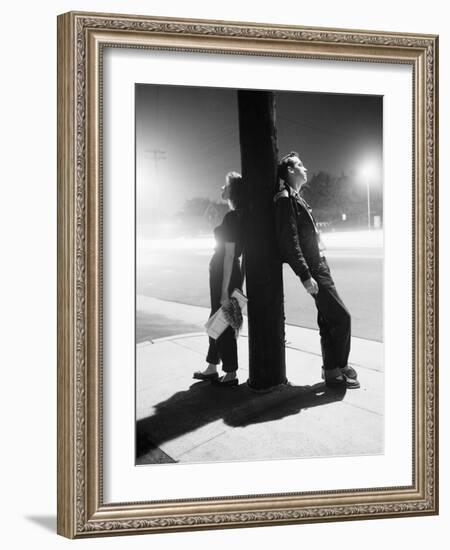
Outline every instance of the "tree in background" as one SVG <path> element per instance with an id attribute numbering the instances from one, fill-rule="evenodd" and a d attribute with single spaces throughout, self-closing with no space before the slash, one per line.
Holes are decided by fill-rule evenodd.
<path id="1" fill-rule="evenodd" d="M 338 176 L 322 171 L 313 175 L 306 185 L 302 189 L 302 195 L 312 208 L 317 221 L 330 223 L 334 228 L 357 227 L 365 227 L 367 223 L 367 197 L 365 188 L 354 173 L 347 174 L 343 173 Z M 373 185 L 371 189 L 371 206 L 372 214 L 382 216 L 383 212 L 382 189 L 380 185 Z M 343 219 L 345 213 L 345 224 Z"/>
<path id="2" fill-rule="evenodd" d="M 229 209 L 226 203 L 212 200 L 206 197 L 194 197 L 185 201 L 182 210 L 175 215 L 176 220 L 180 223 L 184 233 L 191 236 L 202 234 L 209 234 L 215 226 L 220 224 L 225 214 Z"/>

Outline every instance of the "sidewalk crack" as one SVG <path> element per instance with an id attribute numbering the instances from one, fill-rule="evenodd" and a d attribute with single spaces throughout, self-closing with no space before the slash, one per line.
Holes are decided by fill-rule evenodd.
<path id="1" fill-rule="evenodd" d="M 226 433 L 226 431 L 224 430 L 219 433 L 200 443 L 185 451 L 178 456 L 178 459 L 188 453 L 195 449 L 196 449 L 209 442 Z"/>
<path id="2" fill-rule="evenodd" d="M 341 403 L 364 411 L 369 413 L 374 414 L 380 417 L 384 418 L 384 413 L 380 413 L 376 411 L 368 409 L 362 406 L 349 402 L 344 399 Z"/>

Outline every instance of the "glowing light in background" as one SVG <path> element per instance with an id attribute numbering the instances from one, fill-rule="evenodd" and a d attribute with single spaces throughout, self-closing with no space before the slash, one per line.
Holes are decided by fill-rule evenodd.
<path id="1" fill-rule="evenodd" d="M 374 180 L 379 177 L 380 171 L 380 165 L 373 159 L 366 159 L 361 165 L 359 170 L 359 174 L 361 179 L 361 184 L 366 185 L 367 197 L 367 216 L 368 230 L 371 231 L 371 215 L 370 192 L 370 185 L 373 184 Z"/>
<path id="2" fill-rule="evenodd" d="M 379 163 L 374 160 L 365 160 L 361 165 L 359 170 L 359 174 L 362 179 L 364 184 L 368 181 L 372 182 L 375 179 L 379 177 L 380 172 L 380 168 Z"/>

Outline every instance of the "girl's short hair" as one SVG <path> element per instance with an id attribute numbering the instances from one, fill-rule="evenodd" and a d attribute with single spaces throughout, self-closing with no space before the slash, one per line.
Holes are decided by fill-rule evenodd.
<path id="1" fill-rule="evenodd" d="M 233 204 L 236 209 L 245 207 L 246 199 L 245 187 L 243 181 L 241 174 L 235 171 L 231 171 L 226 174 L 226 181 L 229 186 L 229 196 L 230 200 Z"/>

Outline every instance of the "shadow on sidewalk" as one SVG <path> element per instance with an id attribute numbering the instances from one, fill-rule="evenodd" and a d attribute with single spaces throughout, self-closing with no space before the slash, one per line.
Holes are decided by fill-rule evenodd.
<path id="1" fill-rule="evenodd" d="M 147 341 L 151 341 L 158 338 L 178 335 L 182 333 L 204 331 L 203 325 L 199 324 L 185 322 L 178 319 L 174 320 L 167 316 L 162 314 L 144 312 L 138 309 L 136 312 L 136 344 Z"/>
<path id="2" fill-rule="evenodd" d="M 226 425 L 233 427 L 243 427 L 253 424 L 278 420 L 291 415 L 297 414 L 302 410 L 331 403 L 342 400 L 346 393 L 346 389 L 333 389 L 326 387 L 324 383 L 319 383 L 312 386 L 299 386 L 287 385 L 265 394 L 252 392 L 245 383 L 233 388 L 218 388 L 207 382 L 199 382 L 190 386 L 189 390 L 177 392 L 168 399 L 155 406 L 155 414 L 137 422 L 136 430 L 137 454 L 138 463 L 146 463 L 138 459 L 162 444 L 222 418 Z"/>

